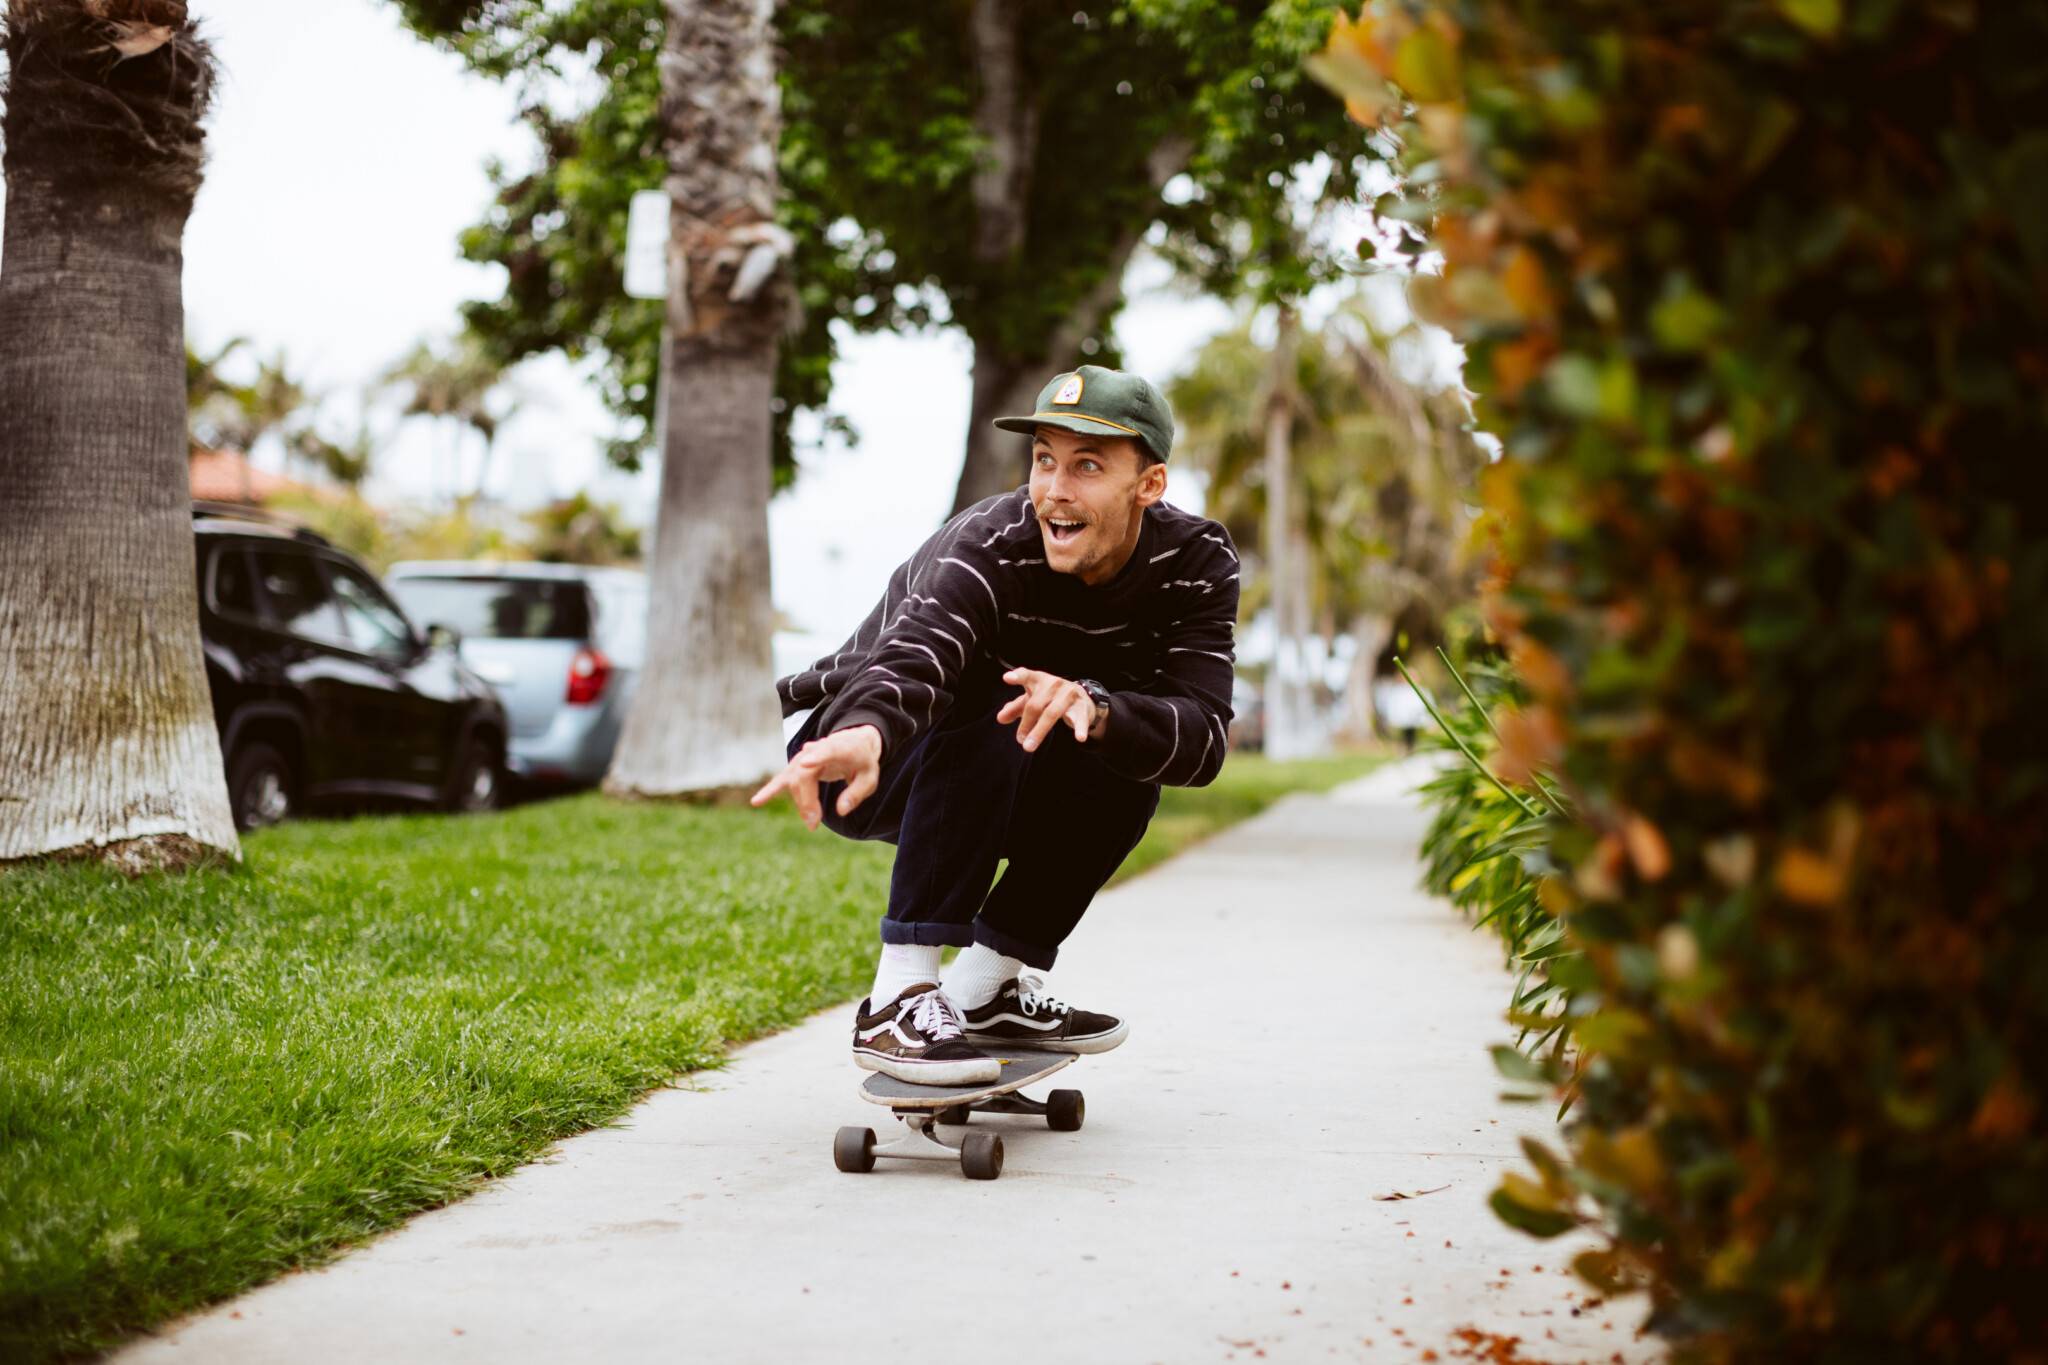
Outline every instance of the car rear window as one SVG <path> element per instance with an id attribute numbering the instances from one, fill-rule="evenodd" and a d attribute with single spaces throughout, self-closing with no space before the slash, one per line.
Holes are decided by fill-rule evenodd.
<path id="1" fill-rule="evenodd" d="M 591 614 L 585 586 L 575 581 L 486 576 L 474 577 L 435 577 L 398 578 L 388 584 L 410 617 L 423 625 L 444 624 L 471 638 L 518 639 L 587 639 L 591 631 Z"/>

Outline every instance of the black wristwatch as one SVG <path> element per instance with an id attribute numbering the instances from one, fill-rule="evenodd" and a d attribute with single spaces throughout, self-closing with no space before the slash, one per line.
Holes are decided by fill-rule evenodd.
<path id="1" fill-rule="evenodd" d="M 1096 707 L 1096 714 L 1088 734 L 1090 740 L 1099 739 L 1105 730 L 1110 715 L 1111 695 L 1105 687 L 1095 680 L 1083 678 L 1076 680 L 1079 687 L 1087 694 Z"/>

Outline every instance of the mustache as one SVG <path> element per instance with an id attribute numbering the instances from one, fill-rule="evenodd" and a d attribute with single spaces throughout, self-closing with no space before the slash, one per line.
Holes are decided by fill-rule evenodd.
<path id="1" fill-rule="evenodd" d="M 1060 508 L 1048 503 L 1036 508 L 1036 516 L 1041 522 L 1057 516 L 1062 519 L 1087 523 L 1093 520 L 1077 509 Z"/>

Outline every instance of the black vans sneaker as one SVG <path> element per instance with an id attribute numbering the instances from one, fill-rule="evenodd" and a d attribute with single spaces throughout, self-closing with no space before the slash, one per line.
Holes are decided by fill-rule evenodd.
<path id="1" fill-rule="evenodd" d="M 965 1037 L 970 1043 L 1085 1054 L 1104 1052 L 1118 1046 L 1128 1034 L 1128 1022 L 1110 1015 L 1076 1009 L 1045 994 L 1043 979 L 1029 973 L 1005 982 L 987 1004 L 964 1013 Z"/>
<path id="2" fill-rule="evenodd" d="M 1000 1075 L 1000 1062 L 963 1041 L 960 1013 L 935 983 L 918 983 L 904 989 L 895 1000 L 871 1014 L 866 999 L 858 1009 L 852 1049 L 857 1065 L 915 1084 L 944 1085 L 970 1085 L 996 1082 Z"/>

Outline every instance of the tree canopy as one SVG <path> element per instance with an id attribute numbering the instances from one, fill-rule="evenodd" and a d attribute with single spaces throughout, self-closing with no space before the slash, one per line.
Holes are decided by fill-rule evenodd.
<path id="1" fill-rule="evenodd" d="M 1303 80 L 1300 59 L 1322 43 L 1337 7 L 1325 0 L 1122 0 L 1093 11 L 1048 4 L 895 6 L 875 0 L 785 0 L 779 16 L 783 63 L 782 223 L 794 234 L 797 313 L 780 357 L 777 440 L 779 476 L 790 473 L 790 415 L 799 408 L 827 412 L 834 321 L 861 331 L 957 322 L 983 346 L 1035 362 L 1072 335 L 1079 358 L 1114 361 L 1108 335 L 1128 254 L 1149 230 L 1176 265 L 1212 288 L 1256 274 L 1309 281 L 1320 268 L 1294 250 L 1288 196 L 1297 167 L 1327 153 L 1319 194 L 1352 197 L 1365 154 L 1339 103 Z M 621 260 L 630 195 L 662 184 L 657 65 L 663 22 L 660 0 L 392 0 L 411 29 L 451 48 L 480 73 L 520 82 L 539 151 L 532 170 L 492 167 L 498 199 L 461 240 L 465 257 L 506 267 L 505 293 L 466 308 L 467 323 L 507 360 L 548 349 L 600 357 L 605 401 L 627 421 L 613 458 L 632 466 L 650 445 L 661 307 L 623 296 Z M 996 61 L 986 26 L 992 13 L 1013 26 Z M 563 90 L 586 85 L 592 94 L 569 113 Z M 994 88 L 999 66 L 1016 88 Z"/>

